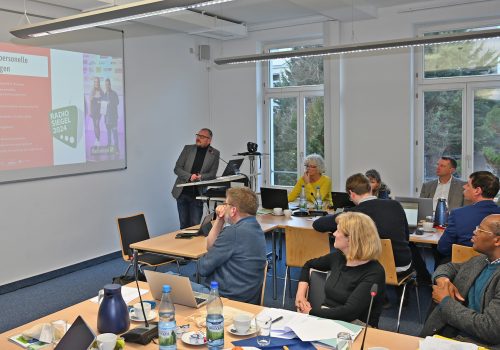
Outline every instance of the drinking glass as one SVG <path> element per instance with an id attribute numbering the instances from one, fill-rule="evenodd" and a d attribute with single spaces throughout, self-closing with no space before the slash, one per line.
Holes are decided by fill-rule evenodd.
<path id="1" fill-rule="evenodd" d="M 337 350 L 351 350 L 352 348 L 353 341 L 351 336 L 350 333 L 346 332 L 339 332 L 337 335 Z"/>
<path id="2" fill-rule="evenodd" d="M 257 342 L 259 346 L 268 346 L 270 343 L 270 338 L 271 326 L 272 320 L 270 316 L 262 315 L 260 315 L 256 317 L 257 338 Z"/>

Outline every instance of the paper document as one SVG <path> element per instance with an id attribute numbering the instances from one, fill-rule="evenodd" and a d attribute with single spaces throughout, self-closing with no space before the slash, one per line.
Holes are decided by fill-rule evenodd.
<path id="1" fill-rule="evenodd" d="M 362 328 L 363 327 L 355 327 L 357 328 L 343 326 L 343 323 L 334 320 L 326 319 L 281 309 L 266 308 L 261 313 L 271 317 L 273 320 L 281 316 L 284 318 L 279 321 L 272 324 L 271 329 L 272 336 L 279 337 L 286 334 L 289 336 L 289 333 L 292 332 L 303 341 L 315 341 L 327 339 L 330 339 L 340 332 L 349 332 L 354 340 Z"/>
<path id="2" fill-rule="evenodd" d="M 127 305 L 129 303 L 133 300 L 139 297 L 138 293 L 137 288 L 123 286 L 121 289 L 121 293 L 124 300 Z M 89 300 L 97 304 L 98 302 L 98 296 L 93 297 Z M 143 295 L 149 292 L 149 290 L 145 289 L 140 289 L 140 294 Z"/>
<path id="3" fill-rule="evenodd" d="M 436 349 L 445 350 L 477 350 L 478 346 L 474 344 L 470 343 L 456 341 L 456 340 L 441 338 L 427 336 L 425 339 L 420 341 L 419 350 L 432 350 Z"/>

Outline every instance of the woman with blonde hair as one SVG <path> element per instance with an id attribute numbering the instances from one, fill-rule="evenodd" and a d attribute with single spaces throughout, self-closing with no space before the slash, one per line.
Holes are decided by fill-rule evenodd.
<path id="1" fill-rule="evenodd" d="M 367 317 L 370 300 L 370 291 L 374 283 L 378 285 L 378 293 L 374 300 L 369 324 L 376 327 L 382 310 L 382 306 L 385 295 L 385 273 L 383 267 L 377 260 L 381 253 L 382 248 L 376 227 L 372 219 L 363 213 L 347 212 L 336 217 L 337 229 L 334 233 L 336 251 L 319 258 L 309 260 L 304 266 L 302 270 L 295 303 L 298 312 L 306 313 L 321 317 L 351 322 L 357 320 L 365 322 Z M 320 308 L 312 308 L 306 297 L 309 285 L 309 279 L 310 269 L 330 272 L 325 283 L 325 300 Z"/>

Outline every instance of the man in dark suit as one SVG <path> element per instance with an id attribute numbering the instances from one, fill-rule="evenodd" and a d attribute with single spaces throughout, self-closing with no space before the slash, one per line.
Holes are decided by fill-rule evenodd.
<path id="1" fill-rule="evenodd" d="M 218 169 L 220 152 L 210 145 L 213 135 L 211 130 L 207 128 L 202 128 L 196 135 L 196 143 L 192 145 L 185 145 L 175 165 L 174 172 L 177 176 L 172 192 L 173 197 L 176 198 L 180 224 L 181 229 L 199 224 L 203 213 L 203 202 L 195 199 L 199 194 L 198 186 L 177 187 L 177 185 L 183 183 L 214 179 Z"/>
<path id="2" fill-rule="evenodd" d="M 442 197 L 447 199 L 447 205 L 449 210 L 464 206 L 464 199 L 462 186 L 466 183 L 452 176 L 458 166 L 456 160 L 450 157 L 443 156 L 438 162 L 436 172 L 438 179 L 427 182 L 423 184 L 420 194 L 420 198 L 433 198 L 433 207 L 435 210 L 438 199 Z"/>
<path id="3" fill-rule="evenodd" d="M 349 177 L 346 182 L 346 191 L 356 206 L 352 208 L 346 208 L 345 211 L 361 212 L 367 215 L 375 222 L 380 238 L 391 240 L 397 272 L 404 272 L 410 269 L 412 261 L 412 254 L 409 247 L 409 229 L 405 213 L 400 203 L 396 201 L 384 199 L 379 199 L 371 194 L 371 187 L 369 179 L 363 174 L 359 173 Z M 335 219 L 336 215 L 323 216 L 313 222 L 313 228 L 318 231 L 323 232 L 333 232 L 337 230 Z"/>
<path id="4" fill-rule="evenodd" d="M 465 199 L 472 202 L 474 204 L 453 210 L 448 219 L 448 225 L 438 243 L 437 249 L 440 255 L 437 258 L 437 265 L 444 263 L 449 262 L 451 258 L 451 251 L 453 243 L 462 245 L 471 246 L 471 237 L 476 226 L 487 216 L 491 214 L 500 214 L 500 208 L 493 200 L 499 190 L 499 178 L 487 171 L 479 171 L 472 173 L 469 177 L 468 181 L 463 187 L 463 193 Z"/>

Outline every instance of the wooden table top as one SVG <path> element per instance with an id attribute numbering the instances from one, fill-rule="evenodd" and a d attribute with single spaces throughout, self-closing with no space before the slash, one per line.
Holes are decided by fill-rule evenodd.
<path id="1" fill-rule="evenodd" d="M 49 323 L 53 321 L 62 319 L 72 323 L 80 314 L 97 335 L 97 321 L 98 305 L 88 300 L 87 300 L 70 307 L 56 312 L 16 328 L 0 334 L 0 349 L 5 350 L 18 350 L 22 348 L 8 340 L 8 338 L 34 326 L 34 325 L 45 322 Z M 369 329 L 365 343 L 365 349 L 376 346 L 383 346 L 393 350 L 413 350 L 418 348 L 420 338 L 376 329 Z M 176 305 L 176 321 L 178 325 L 190 323 L 190 330 L 198 330 L 198 328 L 189 316 L 200 314 L 200 310 L 179 305 Z M 238 309 L 255 314 L 259 313 L 264 307 L 234 301 L 223 298 L 223 305 Z M 149 350 L 158 349 L 158 345 L 152 342 L 145 346 L 137 344 L 127 343 L 125 349 L 140 349 Z M 232 341 L 246 338 L 233 335 L 225 330 L 225 348 L 232 348 Z M 206 349 L 206 347 L 193 346 L 185 344 L 179 339 L 177 345 L 178 349 Z M 354 349 L 359 349 L 361 344 L 362 334 L 355 339 Z M 140 282 L 140 287 L 148 290 L 148 285 L 144 282 Z M 151 300 L 152 296 L 148 293 L 143 298 L 143 300 Z M 131 329 L 142 323 L 131 322 Z M 137 299 L 129 303 L 132 305 L 139 300 Z"/>

